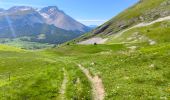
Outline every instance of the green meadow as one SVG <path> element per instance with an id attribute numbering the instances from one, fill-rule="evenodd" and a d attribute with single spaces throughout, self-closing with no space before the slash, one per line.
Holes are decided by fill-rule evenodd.
<path id="1" fill-rule="evenodd" d="M 132 26 L 143 22 L 152 21 L 163 16 L 158 16 L 156 12 L 160 13 L 165 11 L 169 11 L 169 6 L 170 4 L 168 0 L 140 0 L 140 2 L 121 13 L 117 16 L 104 24 L 104 29 L 100 26 L 94 30 L 78 38 L 59 45 L 46 44 L 24 41 L 18 38 L 13 40 L 7 39 L 1 39 L 0 42 L 4 44 L 0 46 L 0 100 L 96 100 L 94 87 L 99 87 L 98 93 L 103 91 L 101 89 L 104 89 L 104 100 L 170 100 L 170 21 L 166 20 L 142 27 L 136 27 L 128 30 L 121 34 L 120 36 L 116 37 L 118 33 Z M 98 36 L 109 39 L 105 44 L 81 45 L 78 45 L 77 42 L 96 36 Z M 99 83 L 100 79 L 103 86 L 102 88 Z M 85 69 L 86 70 L 81 69 L 80 65 Z M 143 16 L 143 21 L 140 19 Z M 121 25 L 124 26 L 122 29 Z M 97 32 L 96 34 L 91 34 Z"/>

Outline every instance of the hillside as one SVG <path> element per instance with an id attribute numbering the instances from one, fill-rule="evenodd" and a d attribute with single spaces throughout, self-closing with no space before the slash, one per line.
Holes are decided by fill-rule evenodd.
<path id="1" fill-rule="evenodd" d="M 106 38 L 113 37 L 109 35 L 113 35 L 116 34 L 122 31 L 140 23 L 146 22 L 150 22 L 163 17 L 170 16 L 170 1 L 168 0 L 140 0 L 138 3 L 119 14 L 115 17 L 110 20 L 104 24 L 100 26 L 93 31 L 87 34 L 82 36 L 81 38 L 77 39 L 77 41 L 81 41 L 86 40 L 92 37 L 99 37 Z"/>

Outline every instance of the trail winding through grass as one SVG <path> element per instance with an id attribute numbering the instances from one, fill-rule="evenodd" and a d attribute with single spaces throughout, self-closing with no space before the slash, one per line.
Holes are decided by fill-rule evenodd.
<path id="1" fill-rule="evenodd" d="M 78 64 L 78 66 L 81 70 L 86 76 L 88 78 L 92 85 L 93 99 L 96 100 L 104 100 L 105 92 L 104 87 L 102 81 L 101 77 L 100 79 L 98 75 L 97 77 L 97 75 L 93 77 L 90 73 L 88 69 L 84 68 L 81 64 Z"/>
<path id="2" fill-rule="evenodd" d="M 63 80 L 60 91 L 60 94 L 61 100 L 65 100 L 65 96 L 67 81 L 68 83 L 68 78 L 66 70 L 63 68 L 64 77 Z"/>

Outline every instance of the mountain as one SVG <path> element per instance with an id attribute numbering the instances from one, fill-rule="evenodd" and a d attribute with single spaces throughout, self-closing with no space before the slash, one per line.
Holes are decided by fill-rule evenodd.
<path id="1" fill-rule="evenodd" d="M 8 10 L 0 9 L 0 38 L 17 38 L 26 37 L 24 36 L 31 38 L 26 41 L 35 42 L 48 43 L 59 44 L 67 41 L 77 37 L 81 35 L 85 32 L 89 31 L 89 28 L 78 22 L 73 19 L 67 15 L 66 15 L 56 7 L 50 7 L 44 8 L 39 11 L 31 7 L 23 6 L 14 6 L 16 7 L 12 7 L 9 9 Z M 45 12 L 48 17 L 49 15 L 49 20 L 55 23 L 55 25 L 51 23 L 48 22 L 46 17 L 44 16 Z M 63 27 L 62 28 L 58 27 L 57 26 L 57 25 L 61 26 L 63 25 L 68 28 L 73 28 L 69 30 Z M 42 36 L 43 34 L 44 38 L 39 38 L 39 36 Z"/>
<path id="2" fill-rule="evenodd" d="M 44 23 L 44 19 L 43 18 L 37 11 L 32 8 L 28 7 L 23 7 L 23 6 L 21 7 L 13 7 L 9 9 L 4 11 L 4 13 L 1 13 L 0 16 L 0 27 L 6 27 L 10 25 L 8 24 L 15 25 L 13 26 L 18 25 L 23 25 L 27 24 L 31 25 L 35 23 Z"/>
<path id="3" fill-rule="evenodd" d="M 80 23 L 69 16 L 62 11 L 60 10 L 55 6 L 51 6 L 43 8 L 39 11 L 40 13 L 44 18 L 47 24 L 54 25 L 57 27 L 67 30 L 75 31 L 86 32 L 90 30 L 89 27 L 86 26 Z"/>
<path id="4" fill-rule="evenodd" d="M 112 37 L 111 35 L 117 34 L 124 30 L 125 30 L 134 26 L 140 23 L 150 22 L 158 19 L 163 17 L 170 16 L 170 1 L 168 0 L 140 0 L 138 3 L 122 12 L 115 17 L 108 21 L 104 24 L 98 27 L 97 28 L 86 35 L 82 36 L 82 39 L 81 37 L 80 41 L 90 39 L 88 38 L 95 37 L 103 37 L 108 38 Z"/>

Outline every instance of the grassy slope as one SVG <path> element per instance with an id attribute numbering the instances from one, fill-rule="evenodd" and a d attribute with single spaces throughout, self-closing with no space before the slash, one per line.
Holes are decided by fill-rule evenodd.
<path id="1" fill-rule="evenodd" d="M 115 43 L 128 42 L 132 43 L 139 42 L 149 42 L 147 41 L 152 40 L 158 43 L 166 42 L 170 42 L 170 38 L 169 40 L 170 34 L 169 35 L 170 31 L 170 21 L 166 21 L 162 22 L 159 22 L 152 25 L 143 27 L 135 28 L 123 33 L 120 37 L 116 38 L 114 38 L 114 34 L 108 41 L 108 43 Z"/>
<path id="2" fill-rule="evenodd" d="M 165 0 L 153 0 L 155 1 L 151 0 L 140 0 L 139 3 L 138 3 L 134 6 L 133 6 L 121 13 L 119 15 L 112 19 L 112 22 L 114 20 L 118 21 L 123 20 L 129 20 L 129 19 L 141 16 L 146 12 L 149 10 L 156 8 L 158 8 L 162 2 L 167 1 Z"/>
<path id="3" fill-rule="evenodd" d="M 122 30 L 132 26 L 139 23 L 143 22 L 152 21 L 161 17 L 164 17 L 170 15 L 170 13 L 166 13 L 170 10 L 170 4 L 166 2 L 168 2 L 168 0 L 140 0 L 137 4 L 127 9 L 119 14 L 115 17 L 110 20 L 97 28 L 89 33 L 85 34 L 82 36 L 76 39 L 74 42 L 82 41 L 95 36 L 104 37 L 110 38 L 111 36 L 110 35 L 117 33 Z M 106 26 L 108 27 L 103 30 L 100 29 Z M 101 32 L 96 32 L 99 31 Z M 95 33 L 97 34 L 94 34 Z"/>
<path id="4" fill-rule="evenodd" d="M 105 32 L 102 33 L 106 33 L 105 34 L 110 32 L 111 30 L 113 34 L 114 33 L 118 31 L 122 30 L 119 26 L 119 25 L 123 25 L 127 26 L 125 28 L 129 27 L 133 25 L 141 22 L 146 21 L 154 20 L 162 16 L 160 15 L 162 14 L 159 13 L 167 11 L 170 9 L 170 6 L 168 5 L 160 5 L 164 2 L 169 1 L 167 0 L 141 0 L 140 2 L 128 9 L 118 15 L 112 19 L 108 22 L 105 24 L 111 23 L 107 29 L 103 31 Z M 142 20 L 139 18 L 141 17 L 145 18 Z M 124 24 L 119 24 L 120 22 Z M 159 14 L 154 14 L 157 13 Z"/>

